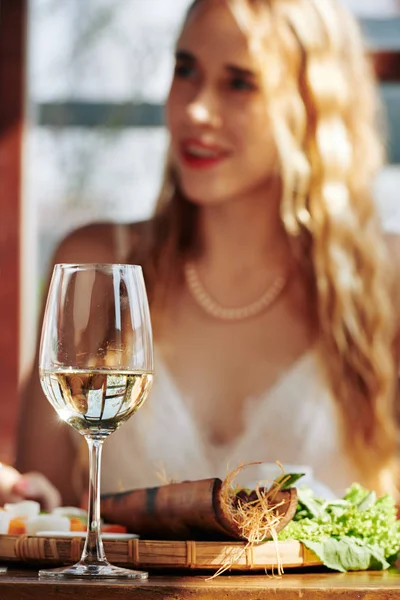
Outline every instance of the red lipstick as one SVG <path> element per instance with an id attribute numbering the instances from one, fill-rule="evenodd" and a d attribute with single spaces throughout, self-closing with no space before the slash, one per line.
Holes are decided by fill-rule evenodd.
<path id="1" fill-rule="evenodd" d="M 185 165 L 194 168 L 205 168 L 215 166 L 219 164 L 227 157 L 228 153 L 226 150 L 214 144 L 209 144 L 197 139 L 188 139 L 181 144 L 180 153 L 182 161 Z"/>

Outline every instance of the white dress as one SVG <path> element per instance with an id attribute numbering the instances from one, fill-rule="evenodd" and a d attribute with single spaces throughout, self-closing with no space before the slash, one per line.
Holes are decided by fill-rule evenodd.
<path id="1" fill-rule="evenodd" d="M 106 441 L 104 447 L 102 492 L 106 493 L 159 485 L 167 480 L 181 481 L 213 477 L 223 477 L 238 465 L 252 461 L 273 462 L 307 465 L 311 467 L 315 478 L 330 488 L 336 494 L 342 494 L 351 483 L 357 480 L 357 475 L 340 440 L 337 411 L 327 383 L 323 378 L 316 351 L 312 350 L 304 354 L 264 396 L 247 400 L 243 413 L 244 429 L 241 435 L 228 445 L 212 446 L 204 437 L 189 408 L 191 400 L 182 397 L 160 356 L 156 353 L 154 386 L 147 401 L 137 413 Z"/>
<path id="2" fill-rule="evenodd" d="M 105 442 L 104 446 L 102 492 L 106 493 L 159 485 L 167 480 L 182 481 L 218 476 L 223 479 L 229 470 L 249 461 L 275 462 L 306 465 L 313 469 L 313 477 L 338 495 L 342 495 L 348 486 L 359 478 L 341 440 L 338 410 L 319 362 L 318 352 L 314 349 L 305 353 L 275 384 L 264 396 L 249 399 L 245 404 L 243 417 L 244 429 L 241 435 L 229 445 L 213 446 L 204 437 L 190 410 L 190 399 L 182 397 L 159 353 L 155 357 L 155 380 L 149 398 L 138 412 Z M 400 233 L 400 218 L 397 202 L 389 201 L 393 194 L 382 188 L 377 194 L 383 227 L 387 233 Z M 124 228 L 116 229 L 122 254 L 127 241 Z"/>

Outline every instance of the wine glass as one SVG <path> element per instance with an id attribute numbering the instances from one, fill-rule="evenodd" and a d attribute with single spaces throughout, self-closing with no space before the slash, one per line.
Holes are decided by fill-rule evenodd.
<path id="1" fill-rule="evenodd" d="M 85 437 L 89 447 L 90 462 L 87 536 L 81 560 L 71 567 L 38 571 L 40 577 L 108 578 L 126 578 L 147 579 L 148 573 L 112 566 L 106 559 L 100 533 L 100 479 L 101 451 L 104 440 L 137 411 L 148 395 L 153 377 L 153 354 L 151 325 L 147 298 L 141 266 L 110 264 L 59 264 L 54 267 L 43 321 L 39 362 L 40 379 L 45 395 L 60 417 Z"/>

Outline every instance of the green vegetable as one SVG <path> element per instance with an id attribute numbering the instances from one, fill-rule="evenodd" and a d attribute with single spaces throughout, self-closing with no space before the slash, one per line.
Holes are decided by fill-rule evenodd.
<path id="1" fill-rule="evenodd" d="M 294 485 L 300 478 L 304 476 L 304 474 L 302 473 L 295 473 L 291 474 L 285 474 L 278 477 L 274 482 L 275 485 L 279 485 L 281 489 L 287 489 L 294 486 Z"/>
<path id="2" fill-rule="evenodd" d="M 294 519 L 278 535 L 279 540 L 298 540 L 317 555 L 325 566 L 340 571 L 374 569 L 387 569 L 396 559 L 400 549 L 400 522 L 396 517 L 396 507 L 393 497 L 386 495 L 377 499 L 376 494 L 365 489 L 358 484 L 353 484 L 342 499 L 332 501 L 316 498 L 312 490 L 305 486 L 298 489 L 299 502 Z"/>

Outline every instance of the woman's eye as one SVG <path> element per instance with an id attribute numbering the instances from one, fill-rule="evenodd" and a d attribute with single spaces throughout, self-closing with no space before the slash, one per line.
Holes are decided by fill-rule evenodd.
<path id="1" fill-rule="evenodd" d="M 179 65 L 179 64 L 175 66 L 174 74 L 178 77 L 184 79 L 190 78 L 194 75 L 195 71 L 194 67 L 189 65 Z"/>
<path id="2" fill-rule="evenodd" d="M 246 79 L 241 77 L 235 77 L 230 81 L 230 85 L 231 89 L 241 91 L 251 91 L 255 89 L 255 85 L 253 83 Z"/>

